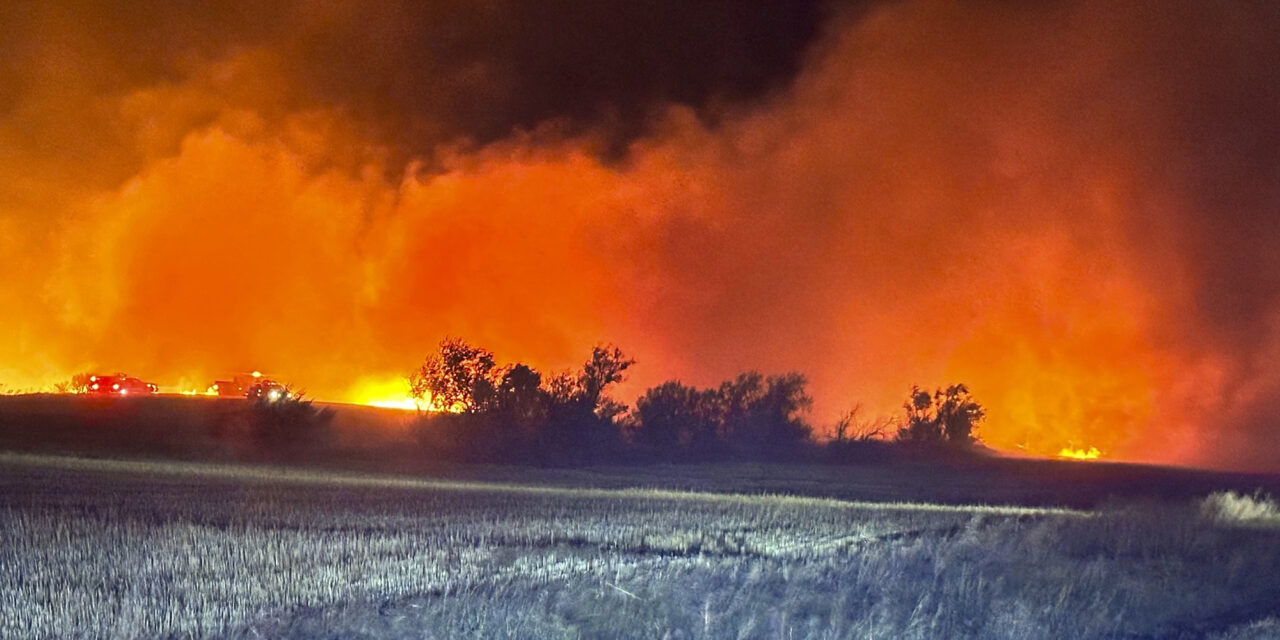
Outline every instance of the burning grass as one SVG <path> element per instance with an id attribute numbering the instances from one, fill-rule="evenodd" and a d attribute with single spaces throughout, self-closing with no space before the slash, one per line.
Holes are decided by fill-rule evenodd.
<path id="1" fill-rule="evenodd" d="M 1267 512 L 1265 507 L 1242 508 L 1239 496 L 1216 495 L 1199 502 L 1121 504 L 1095 511 L 855 502 L 826 498 L 539 486 L 521 484 L 396 478 L 174 463 L 116 462 L 9 456 L 0 461 L 0 543 L 8 555 L 0 568 L 0 638 L 118 637 L 650 637 L 729 638 L 772 637 L 1098 637 L 1225 633 L 1241 638 L 1264 626 L 1280 588 L 1280 556 L 1274 529 L 1224 526 L 1208 505 L 1230 504 L 1232 514 Z"/>

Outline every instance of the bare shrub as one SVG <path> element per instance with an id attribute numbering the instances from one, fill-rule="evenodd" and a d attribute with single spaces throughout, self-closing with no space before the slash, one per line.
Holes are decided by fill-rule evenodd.
<path id="1" fill-rule="evenodd" d="M 303 452 L 323 450 L 326 444 L 330 425 L 335 414 L 332 408 L 317 408 L 303 394 L 287 391 L 284 395 L 275 399 L 265 396 L 249 400 L 248 420 L 251 431 L 256 441 L 271 458 L 295 455 Z"/>

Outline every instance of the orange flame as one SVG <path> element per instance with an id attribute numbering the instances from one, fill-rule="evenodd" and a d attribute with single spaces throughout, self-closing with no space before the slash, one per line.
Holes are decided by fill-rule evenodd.
<path id="1" fill-rule="evenodd" d="M 1101 458 L 1103 453 L 1095 447 L 1081 448 L 1078 449 L 1067 447 L 1060 450 L 1057 454 L 1059 458 L 1082 460 L 1095 460 Z"/>
<path id="2" fill-rule="evenodd" d="M 357 381 L 346 397 L 350 403 L 382 408 L 418 411 L 430 404 L 418 400 L 412 397 L 409 392 L 407 380 L 403 378 L 385 377 L 366 377 Z"/>

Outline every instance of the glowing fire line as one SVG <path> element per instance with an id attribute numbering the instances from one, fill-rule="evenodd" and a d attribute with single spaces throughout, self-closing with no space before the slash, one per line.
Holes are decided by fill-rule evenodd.
<path id="1" fill-rule="evenodd" d="M 1095 447 L 1083 448 L 1074 449 L 1076 448 L 1065 447 L 1058 452 L 1058 457 L 1062 458 L 1080 460 L 1094 460 L 1098 459 L 1102 456 L 1102 452 Z"/>

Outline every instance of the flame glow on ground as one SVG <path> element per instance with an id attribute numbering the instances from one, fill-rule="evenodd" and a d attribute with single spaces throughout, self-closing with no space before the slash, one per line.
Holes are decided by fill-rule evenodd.
<path id="1" fill-rule="evenodd" d="M 352 389 L 346 400 L 352 403 L 382 408 L 408 410 L 422 410 L 428 403 L 422 403 L 410 396 L 408 381 L 404 378 L 384 378 L 372 377 L 361 379 Z"/>
<path id="2" fill-rule="evenodd" d="M 1097 460 L 1103 455 L 1097 448 L 1093 447 L 1086 449 L 1074 449 L 1069 447 L 1063 449 L 1058 452 L 1057 456 L 1061 458 L 1081 460 Z"/>

